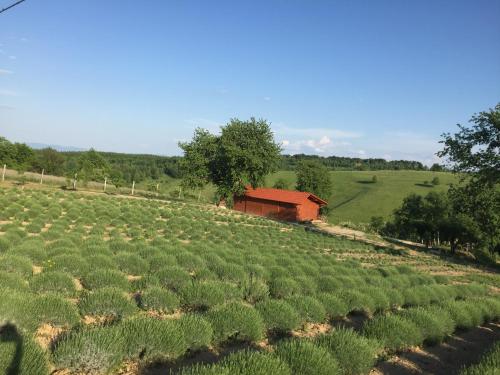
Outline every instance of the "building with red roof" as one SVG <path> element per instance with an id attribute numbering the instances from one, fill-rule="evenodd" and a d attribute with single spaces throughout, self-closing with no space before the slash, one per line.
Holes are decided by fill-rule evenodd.
<path id="1" fill-rule="evenodd" d="M 326 206 L 327 202 L 311 193 L 278 189 L 266 188 L 254 188 L 247 187 L 243 196 L 234 196 L 234 209 L 242 212 L 281 220 L 294 221 L 308 221 L 318 219 L 321 206 Z"/>

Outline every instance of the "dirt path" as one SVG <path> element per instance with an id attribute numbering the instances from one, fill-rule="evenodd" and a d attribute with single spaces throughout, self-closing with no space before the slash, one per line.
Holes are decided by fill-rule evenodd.
<path id="1" fill-rule="evenodd" d="M 444 343 L 440 345 L 432 347 L 418 348 L 405 352 L 393 357 L 386 361 L 379 363 L 375 369 L 371 371 L 370 375 L 406 375 L 423 374 L 446 375 L 458 374 L 463 367 L 478 363 L 485 352 L 496 342 L 500 340 L 500 324 L 496 323 L 490 323 L 483 326 L 472 329 L 452 336 Z"/>

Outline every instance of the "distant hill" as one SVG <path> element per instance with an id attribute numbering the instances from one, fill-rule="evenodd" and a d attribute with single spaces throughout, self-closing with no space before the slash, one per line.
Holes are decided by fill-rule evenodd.
<path id="1" fill-rule="evenodd" d="M 331 171 L 330 174 L 333 185 L 333 192 L 331 197 L 321 197 L 329 202 L 330 211 L 328 215 L 329 221 L 333 223 L 349 222 L 356 223 L 369 223 L 371 216 L 381 216 L 387 218 L 391 215 L 392 211 L 401 205 L 403 198 L 412 193 L 424 195 L 431 191 L 440 191 L 444 192 L 448 190 L 449 184 L 457 182 L 457 177 L 449 172 L 418 171 L 410 170 L 383 170 L 379 171 Z M 295 171 L 281 171 L 268 176 L 266 186 L 272 186 L 279 177 L 289 183 L 289 187 L 293 189 L 296 182 Z M 438 177 L 440 181 L 439 185 L 435 186 L 429 183 L 434 177 Z M 377 183 L 372 181 L 372 176 L 377 176 Z"/>
<path id="2" fill-rule="evenodd" d="M 87 149 L 70 146 L 58 145 L 51 144 L 37 143 L 27 143 L 28 146 L 34 149 L 38 149 L 51 148 L 57 150 L 55 151 L 64 152 L 76 152 L 87 151 Z"/>

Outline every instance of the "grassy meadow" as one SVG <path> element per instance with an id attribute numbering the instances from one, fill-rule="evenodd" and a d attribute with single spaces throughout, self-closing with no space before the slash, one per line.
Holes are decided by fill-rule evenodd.
<path id="1" fill-rule="evenodd" d="M 431 191 L 446 191 L 450 183 L 457 182 L 457 177 L 450 173 L 444 172 L 418 171 L 403 170 L 399 171 L 393 170 L 389 171 L 330 171 L 333 187 L 333 193 L 331 197 L 323 197 L 328 201 L 331 208 L 328 218 L 330 222 L 335 223 L 349 222 L 358 223 L 369 223 L 371 216 L 382 216 L 387 218 L 393 210 L 401 205 L 403 198 L 412 193 L 424 195 Z M 282 178 L 289 182 L 291 186 L 295 186 L 296 177 L 293 171 L 281 171 L 268 177 L 266 181 L 266 186 L 272 186 L 277 179 Z M 440 185 L 434 186 L 430 183 L 434 177 L 439 177 Z M 372 176 L 377 176 L 377 183 L 372 182 Z M 427 181 L 427 186 L 423 183 Z"/>
<path id="2" fill-rule="evenodd" d="M 18 375 L 46 375 L 55 371 L 67 374 L 103 374 L 112 373 L 147 374 L 150 368 L 181 374 L 367 374 L 377 363 L 414 346 L 437 345 L 458 330 L 463 331 L 500 318 L 499 275 L 466 264 L 451 262 L 429 254 L 398 251 L 309 231 L 302 227 L 192 203 L 159 201 L 60 191 L 0 188 L 0 360 L 0 373 L 7 373 L 14 365 Z M 192 363 L 209 355 L 214 364 Z M 352 317 L 362 317 L 361 325 L 351 326 Z"/>

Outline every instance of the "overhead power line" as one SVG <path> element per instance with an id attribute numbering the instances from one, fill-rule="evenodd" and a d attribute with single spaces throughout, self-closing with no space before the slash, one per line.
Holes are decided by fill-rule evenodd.
<path id="1" fill-rule="evenodd" d="M 17 1 L 9 6 L 6 7 L 0 10 L 0 13 L 2 13 L 8 10 L 25 1 L 26 0 L 21 0 Z"/>

